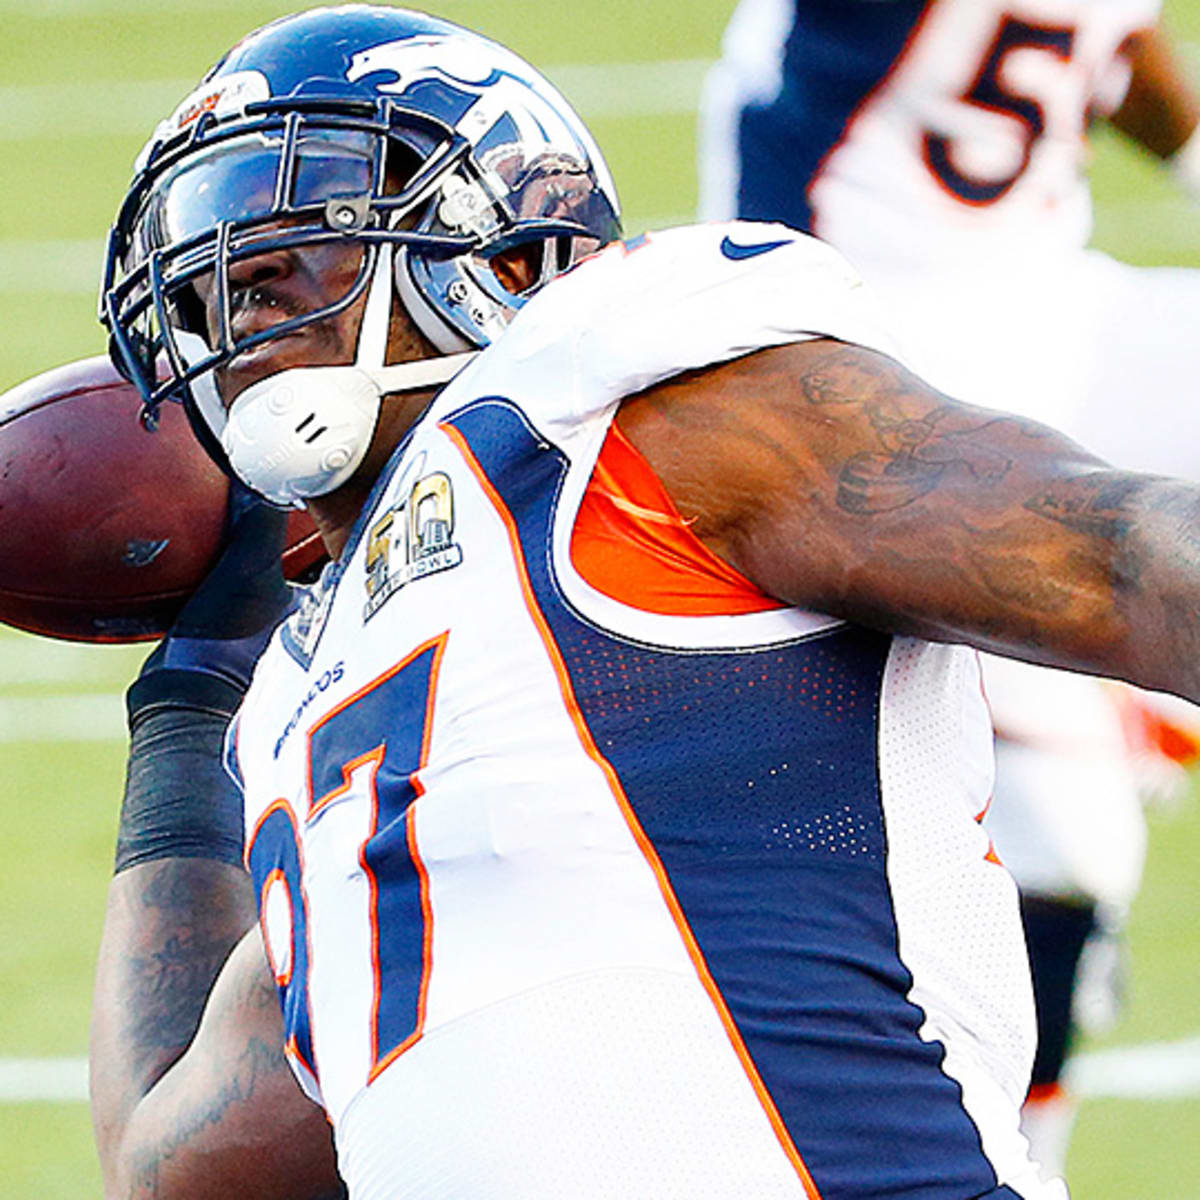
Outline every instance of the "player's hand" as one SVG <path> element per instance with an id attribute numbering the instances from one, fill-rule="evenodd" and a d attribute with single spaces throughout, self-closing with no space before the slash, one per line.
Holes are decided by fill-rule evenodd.
<path id="1" fill-rule="evenodd" d="M 292 590 L 283 578 L 281 565 L 288 513 L 270 505 L 235 481 L 231 486 L 225 548 L 215 566 L 184 607 L 168 635 L 147 659 L 127 698 L 131 722 L 148 707 L 173 703 L 218 707 L 232 713 L 249 684 L 254 664 L 292 600 Z"/>

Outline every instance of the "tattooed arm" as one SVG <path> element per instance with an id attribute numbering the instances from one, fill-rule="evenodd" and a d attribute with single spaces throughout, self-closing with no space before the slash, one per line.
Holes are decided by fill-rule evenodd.
<path id="1" fill-rule="evenodd" d="M 766 351 L 661 385 L 627 402 L 618 417 L 621 427 L 654 467 L 684 517 L 703 542 L 768 592 L 790 602 L 887 630 L 970 644 L 1034 661 L 1109 675 L 1200 700 L 1200 490 L 1178 482 L 1114 470 L 1066 438 L 1033 422 L 954 402 L 930 388 L 892 360 L 862 348 L 821 339 Z"/>
<path id="2" fill-rule="evenodd" d="M 220 561 L 188 601 L 167 638 L 151 653 L 127 695 L 130 747 L 115 862 L 95 985 L 90 1076 L 93 1119 L 108 1199 L 236 1196 L 251 1200 L 305 1200 L 340 1195 L 328 1127 L 321 1112 L 303 1096 L 284 1061 L 282 1019 L 255 921 L 253 886 L 242 865 L 242 797 L 220 762 L 229 718 L 238 706 L 263 643 L 290 600 L 279 566 L 285 530 L 285 515 L 235 487 L 230 494 L 231 524 Z"/>
<path id="3" fill-rule="evenodd" d="M 282 1056 L 282 1020 L 254 916 L 250 878 L 236 866 L 199 858 L 167 858 L 128 868 L 113 879 L 99 964 L 92 1036 L 92 1100 L 107 1198 L 151 1200 L 245 1197 L 249 1200 L 324 1200 L 345 1195 L 336 1175 L 330 1135 L 323 1113 L 301 1093 Z"/>

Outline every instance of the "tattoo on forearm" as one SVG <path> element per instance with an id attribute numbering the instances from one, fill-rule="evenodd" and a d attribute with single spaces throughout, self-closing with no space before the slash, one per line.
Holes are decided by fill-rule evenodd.
<path id="1" fill-rule="evenodd" d="M 137 978 L 137 1011 L 130 1011 L 133 1042 L 147 1057 L 156 1057 L 163 1049 L 182 1048 L 190 1041 L 212 983 L 229 950 L 228 940 L 205 942 L 192 929 L 169 938 L 157 952 L 149 956 L 130 958 L 130 972 Z"/>
<path id="2" fill-rule="evenodd" d="M 153 1200 L 162 1194 L 163 1176 L 168 1173 L 178 1155 L 188 1150 L 196 1140 L 224 1120 L 234 1106 L 251 1102 L 260 1083 L 268 1076 L 285 1068 L 279 1047 L 252 1037 L 238 1059 L 227 1082 L 210 1097 L 205 1105 L 185 1112 L 180 1118 L 171 1133 L 154 1146 L 140 1153 L 131 1173 L 131 1200 Z"/>
<path id="3" fill-rule="evenodd" d="M 192 1040 L 210 988 L 228 954 L 248 923 L 239 919 L 228 898 L 211 897 L 208 905 L 197 894 L 197 882 L 187 869 L 170 862 L 152 875 L 139 899 L 145 914 L 146 950 L 140 954 L 132 947 L 128 956 L 126 986 L 123 1008 L 127 1020 L 126 1037 L 139 1074 L 157 1073 Z"/>

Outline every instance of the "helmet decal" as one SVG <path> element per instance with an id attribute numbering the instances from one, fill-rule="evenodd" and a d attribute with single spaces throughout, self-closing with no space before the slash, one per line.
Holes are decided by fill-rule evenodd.
<path id="1" fill-rule="evenodd" d="M 516 55 L 500 47 L 485 54 L 476 39 L 450 37 L 442 38 L 413 38 L 373 47 L 354 56 L 347 76 L 352 82 L 382 72 L 396 77 L 393 82 L 378 82 L 375 89 L 385 95 L 406 95 L 424 81 L 439 81 L 460 92 L 468 106 L 453 123 L 457 131 L 475 145 L 506 115 L 515 123 L 515 143 L 545 144 L 549 148 L 569 152 L 579 142 L 578 129 L 583 124 L 576 119 L 574 129 L 553 101 L 540 92 L 538 76 Z"/>
<path id="2" fill-rule="evenodd" d="M 270 86 L 266 77 L 259 71 L 249 70 L 230 73 L 200 85 L 179 104 L 176 109 L 155 131 L 154 141 L 161 141 L 182 131 L 207 114 L 219 120 L 235 113 L 244 113 L 247 103 L 266 100 L 270 95 Z"/>

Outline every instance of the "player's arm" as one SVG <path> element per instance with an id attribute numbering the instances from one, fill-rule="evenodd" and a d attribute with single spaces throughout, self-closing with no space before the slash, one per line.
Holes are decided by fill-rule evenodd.
<path id="1" fill-rule="evenodd" d="M 1131 67 L 1130 82 L 1122 103 L 1108 118 L 1115 128 L 1162 159 L 1172 161 L 1195 135 L 1200 119 L 1200 96 L 1162 29 L 1153 28 L 1135 34 L 1126 42 L 1123 53 Z"/>
<path id="2" fill-rule="evenodd" d="M 282 1023 L 255 925 L 254 889 L 242 865 L 242 797 L 222 766 L 222 741 L 264 640 L 289 600 L 279 568 L 284 516 L 238 495 L 230 541 L 218 565 L 184 610 L 169 636 L 148 660 L 128 696 L 131 742 L 116 858 L 95 985 L 90 1071 L 92 1111 L 107 1197 L 199 1200 L 215 1195 L 294 1200 L 340 1195 L 328 1127 L 318 1109 L 302 1095 L 284 1061 Z"/>
<path id="3" fill-rule="evenodd" d="M 953 402 L 882 354 L 825 339 L 760 352 L 708 372 L 671 381 L 627 402 L 617 420 L 662 479 L 685 519 L 709 546 L 768 592 L 789 602 L 892 631 L 972 644 L 1034 661 L 1114 676 L 1198 699 L 1200 690 L 1200 490 L 1174 481 L 1116 471 L 1064 437 L 1034 422 Z"/>
<path id="4" fill-rule="evenodd" d="M 302 1094 L 281 1054 L 282 1026 L 278 1001 L 257 928 L 250 929 L 225 961 L 214 985 L 204 980 L 206 966 L 236 929 L 236 902 L 209 917 L 194 899 L 214 885 L 218 897 L 231 893 L 218 864 L 174 859 L 134 868 L 120 876 L 110 903 L 109 928 L 117 933 L 128 925 L 140 954 L 110 953 L 120 939 L 106 940 L 100 969 L 129 1001 L 129 1013 L 112 1013 L 94 1038 L 93 1061 L 111 1062 L 121 1053 L 130 1056 L 130 1068 L 92 1084 L 111 1093 L 106 1102 L 108 1120 L 96 1123 L 108 1197 L 166 1200 L 224 1200 L 231 1195 L 254 1200 L 323 1200 L 346 1195 L 337 1177 L 330 1132 L 323 1113 Z M 183 945 L 152 934 L 174 928 Z"/>

